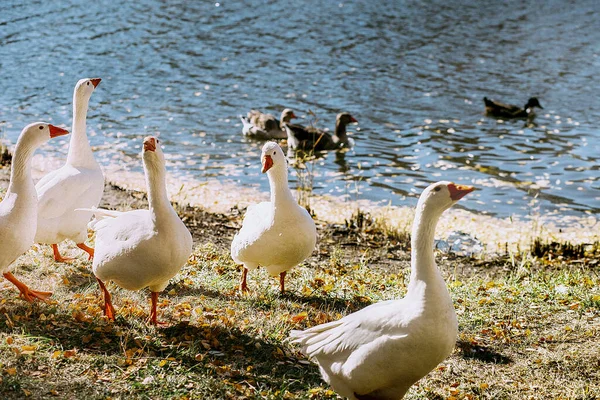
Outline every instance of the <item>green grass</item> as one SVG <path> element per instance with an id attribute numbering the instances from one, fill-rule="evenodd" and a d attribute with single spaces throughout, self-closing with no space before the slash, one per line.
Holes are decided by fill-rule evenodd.
<path id="1" fill-rule="evenodd" d="M 0 393 L 2 398 L 50 398 L 127 399 L 131 398 L 250 399 L 331 399 L 338 398 L 319 377 L 318 369 L 285 340 L 289 331 L 333 320 L 374 302 L 404 295 L 409 274 L 407 256 L 394 268 L 383 269 L 367 256 L 355 260 L 347 257 L 347 250 L 333 245 L 326 253 L 287 273 L 288 295 L 279 295 L 278 281 L 260 269 L 249 274 L 250 295 L 236 292 L 241 270 L 231 260 L 226 248 L 206 243 L 197 245 L 189 262 L 160 297 L 159 316 L 171 326 L 159 329 L 147 325 L 149 292 L 129 292 L 109 284 L 118 316 L 114 324 L 103 319 L 100 292 L 83 256 L 73 264 L 54 264 L 48 247 L 34 249 L 21 258 L 12 272 L 35 289 L 54 291 L 53 302 L 29 304 L 19 299 L 7 281 L 0 295 Z M 600 281 L 595 260 L 552 262 L 527 256 L 486 262 L 438 254 L 439 263 L 451 291 L 459 319 L 460 332 L 456 349 L 446 361 L 409 391 L 406 399 L 600 399 Z M 78 254 L 79 249 L 67 248 L 67 252 Z"/>

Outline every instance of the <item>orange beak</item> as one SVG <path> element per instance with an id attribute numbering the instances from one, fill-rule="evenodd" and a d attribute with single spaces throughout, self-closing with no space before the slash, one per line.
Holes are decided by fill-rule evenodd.
<path id="1" fill-rule="evenodd" d="M 270 155 L 265 155 L 262 159 L 262 165 L 263 167 L 261 172 L 264 173 L 266 173 L 273 165 L 273 161 Z"/>
<path id="2" fill-rule="evenodd" d="M 357 123 L 359 122 L 354 118 L 355 117 L 350 116 L 350 122 Z"/>
<path id="3" fill-rule="evenodd" d="M 156 141 L 154 137 L 149 136 L 149 137 L 144 138 L 143 145 L 144 151 L 152 151 L 152 152 L 156 151 Z"/>
<path id="4" fill-rule="evenodd" d="M 55 126 L 50 124 L 48 125 L 50 133 L 50 137 L 53 138 L 69 134 L 69 131 L 66 130 Z"/>
<path id="5" fill-rule="evenodd" d="M 448 184 L 448 186 L 450 192 L 450 196 L 453 201 L 457 201 L 459 200 L 467 194 L 475 190 L 476 189 L 472 186 L 462 185 L 456 185 L 453 183 Z"/>
<path id="6" fill-rule="evenodd" d="M 101 81 L 101 78 L 95 78 L 90 80 L 94 86 L 95 89 Z"/>

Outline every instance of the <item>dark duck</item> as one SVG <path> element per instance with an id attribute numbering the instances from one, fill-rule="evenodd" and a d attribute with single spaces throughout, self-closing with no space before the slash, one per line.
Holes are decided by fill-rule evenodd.
<path id="1" fill-rule="evenodd" d="M 287 135 L 288 146 L 292 149 L 320 151 L 333 150 L 352 147 L 352 141 L 347 135 L 346 128 L 347 124 L 359 122 L 353 116 L 346 112 L 337 115 L 336 120 L 335 130 L 333 135 L 327 132 L 311 127 L 305 127 L 298 125 L 289 123 L 284 125 Z"/>
<path id="2" fill-rule="evenodd" d="M 502 118 L 532 118 L 535 114 L 534 108 L 537 107 L 543 110 L 543 108 L 536 97 L 530 98 L 523 108 L 516 105 L 506 104 L 489 99 L 484 96 L 485 110 L 486 114 L 489 115 Z"/>

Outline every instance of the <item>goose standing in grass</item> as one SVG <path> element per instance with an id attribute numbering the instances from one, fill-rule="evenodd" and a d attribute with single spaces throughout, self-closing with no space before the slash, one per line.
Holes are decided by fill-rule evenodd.
<path id="1" fill-rule="evenodd" d="M 243 126 L 242 131 L 243 135 L 257 139 L 283 139 L 287 137 L 286 131 L 284 129 L 284 125 L 290 122 L 294 118 L 296 117 L 292 109 L 287 108 L 282 111 L 279 122 L 272 114 L 266 114 L 256 110 L 251 110 L 246 117 L 240 116 Z"/>
<path id="2" fill-rule="evenodd" d="M 285 280 L 286 272 L 310 256 L 316 244 L 316 229 L 314 221 L 307 211 L 296 202 L 288 185 L 288 172 L 287 161 L 281 148 L 277 143 L 269 142 L 263 146 L 261 158 L 262 166 L 262 173 L 267 173 L 269 181 L 271 201 L 250 205 L 247 210 L 241 229 L 234 237 L 231 247 L 231 256 L 235 262 L 244 266 L 240 287 L 241 292 L 248 291 L 247 282 L 247 275 L 248 271 L 263 265 L 272 276 L 280 275 L 280 292 L 285 293 Z"/>
<path id="3" fill-rule="evenodd" d="M 90 222 L 90 228 L 96 232 L 95 253 L 93 264 L 93 271 L 103 292 L 105 304 L 104 313 L 109 319 L 114 319 L 115 312 L 111 301 L 111 297 L 104 283 L 109 280 L 128 290 L 139 290 L 148 286 L 151 293 L 151 307 L 150 320 L 155 326 L 159 323 L 157 319 L 157 307 L 158 295 L 168 284 L 170 279 L 175 276 L 187 261 L 192 252 L 192 236 L 173 208 L 167 194 L 165 160 L 164 155 L 157 138 L 150 136 L 144 138 L 142 155 L 148 195 L 149 209 L 122 212 L 99 209 L 87 210 L 94 213 L 95 219 Z"/>
<path id="4" fill-rule="evenodd" d="M 318 364 L 322 376 L 337 393 L 350 399 L 389 400 L 401 399 L 412 385 L 431 371 L 453 351 L 458 331 L 457 319 L 452 300 L 442 277 L 435 263 L 433 248 L 435 228 L 442 213 L 475 188 L 468 186 L 456 185 L 449 182 L 438 182 L 425 189 L 418 201 L 411 239 L 411 274 L 406 296 L 402 299 L 379 302 L 336 321 L 316 326 L 303 331 L 291 331 L 290 336 L 294 343 L 301 345 L 303 352 Z"/>
<path id="5" fill-rule="evenodd" d="M 52 245 L 55 261 L 64 262 L 71 259 L 62 257 L 58 249 L 58 244 L 67 238 L 73 240 L 77 246 L 89 254 L 90 260 L 94 255 L 94 249 L 89 247 L 85 243 L 87 236 L 87 224 L 92 216 L 90 212 L 75 212 L 75 208 L 88 208 L 98 206 L 104 190 L 104 178 L 101 168 L 94 158 L 86 132 L 86 123 L 89 101 L 92 94 L 100 82 L 100 78 L 80 80 L 75 87 L 73 97 L 73 115 L 72 132 L 66 165 L 46 175 L 37 183 L 36 188 L 38 199 L 38 226 L 35 242 L 48 244 Z"/>
<path id="6" fill-rule="evenodd" d="M 37 223 L 37 195 L 31 173 L 31 159 L 36 149 L 50 139 L 59 136 L 70 133 L 65 130 L 43 122 L 38 122 L 26 126 L 21 133 L 17 142 L 12 161 L 9 187 L 3 199 L 0 203 L 0 270 L 5 278 L 11 282 L 19 289 L 21 297 L 30 302 L 35 299 L 46 300 L 51 296 L 51 292 L 41 292 L 30 289 L 16 278 L 8 270 L 12 263 L 33 245 Z"/>
<path id="7" fill-rule="evenodd" d="M 537 107 L 543 110 L 543 108 L 536 97 L 530 98 L 523 108 L 516 105 L 506 104 L 488 99 L 487 97 L 484 97 L 485 110 L 486 114 L 497 117 L 504 118 L 530 118 L 535 116 L 535 108 Z"/>
<path id="8" fill-rule="evenodd" d="M 353 147 L 353 140 L 347 136 L 346 128 L 348 124 L 358 122 L 353 116 L 346 112 L 337 114 L 335 128 L 333 136 L 327 132 L 313 128 L 290 124 L 284 124 L 287 135 L 288 146 L 292 149 L 308 151 L 312 150 L 317 151 L 333 150 Z"/>

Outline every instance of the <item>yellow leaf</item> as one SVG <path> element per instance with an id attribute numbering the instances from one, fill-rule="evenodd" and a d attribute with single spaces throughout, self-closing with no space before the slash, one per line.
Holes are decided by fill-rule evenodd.
<path id="1" fill-rule="evenodd" d="M 487 383 L 481 383 L 480 385 L 480 389 L 484 390 L 490 387 L 489 386 Z"/>
<path id="2" fill-rule="evenodd" d="M 32 352 L 36 350 L 37 348 L 37 346 L 33 345 L 25 345 L 21 347 L 21 350 L 24 352 Z"/>
<path id="3" fill-rule="evenodd" d="M 168 361 L 166 360 L 161 360 L 159 363 L 159 367 L 164 367 L 166 365 Z"/>
<path id="4" fill-rule="evenodd" d="M 23 394 L 27 397 L 31 396 L 31 392 L 29 390 L 23 389 L 22 390 Z"/>
<path id="5" fill-rule="evenodd" d="M 7 368 L 6 371 L 7 374 L 12 376 L 16 375 L 17 371 L 16 368 L 12 367 L 14 368 Z"/>
<path id="6" fill-rule="evenodd" d="M 51 357 L 53 359 L 55 359 L 61 356 L 62 354 L 62 352 L 58 350 L 57 350 L 55 351 L 54 351 Z"/>
<path id="7" fill-rule="evenodd" d="M 297 323 L 301 322 L 302 321 L 307 318 L 308 315 L 306 311 L 305 311 L 296 315 L 291 318 L 292 322 Z"/>
<path id="8" fill-rule="evenodd" d="M 13 338 L 9 336 L 9 337 L 6 338 L 6 342 L 9 346 L 10 345 L 14 342 L 14 339 Z"/>

